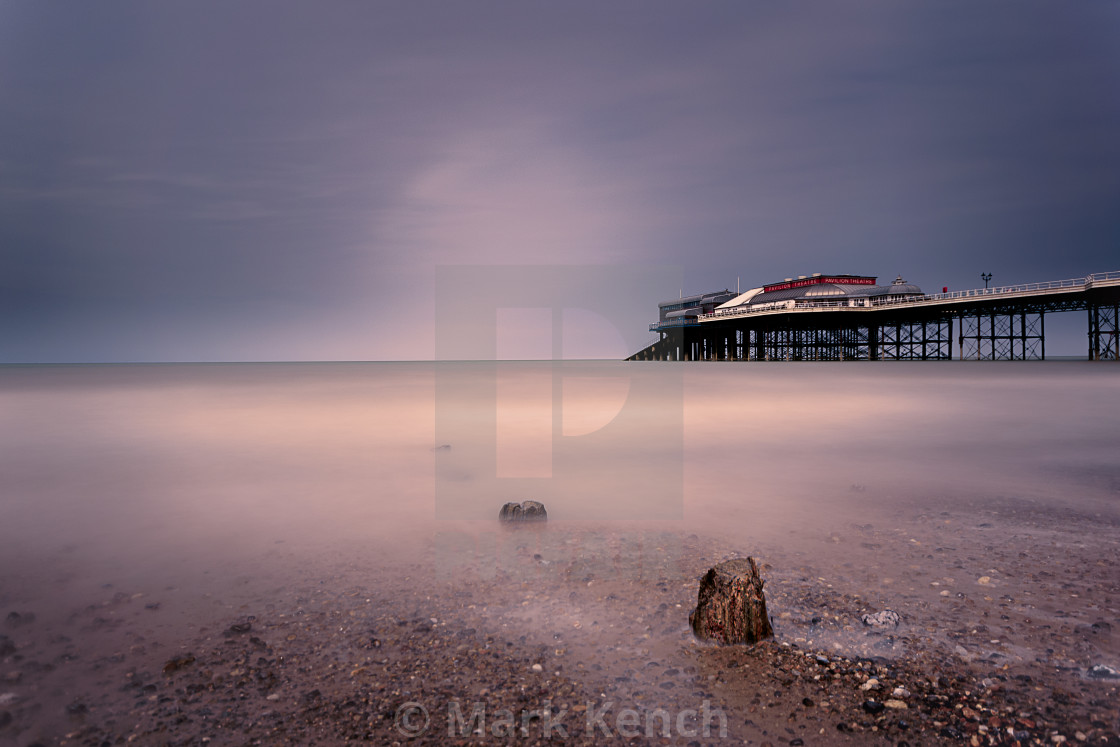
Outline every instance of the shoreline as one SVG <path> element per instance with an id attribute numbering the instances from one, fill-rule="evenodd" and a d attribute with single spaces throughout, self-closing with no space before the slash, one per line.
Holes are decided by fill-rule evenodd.
<path id="1" fill-rule="evenodd" d="M 235 744 L 274 743 L 333 744 L 350 740 L 408 744 L 550 743 L 707 744 L 887 743 L 1040 744 L 1117 744 L 1120 679 L 1091 679 L 1076 661 L 1078 636 L 1056 631 L 1069 640 L 1045 662 L 955 653 L 945 647 L 956 638 L 931 638 L 925 621 L 906 610 L 899 630 L 866 630 L 858 618 L 874 606 L 796 568 L 776 552 L 763 555 L 763 574 L 777 638 L 748 647 L 697 643 L 686 623 L 703 571 L 736 551 L 715 538 L 662 532 L 645 536 L 646 548 L 635 548 L 633 534 L 555 526 L 499 533 L 513 548 L 496 568 L 476 557 L 440 574 L 441 549 L 432 544 L 412 561 L 375 561 L 376 583 L 369 584 L 371 567 L 303 566 L 297 580 L 217 618 L 217 623 L 160 646 L 139 636 L 128 654 L 83 651 L 74 663 L 96 670 L 100 687 L 55 698 L 53 718 L 33 696 L 1 706 L 11 717 L 0 736 L 20 744 Z M 38 672 L 23 637 L 37 626 L 33 620 L 5 631 L 18 648 L 4 660 L 3 672 L 22 669 L 21 679 L 0 689 L 33 693 Z M 159 603 L 116 592 L 122 631 Z M 401 729 L 425 722 L 400 710 L 411 702 L 424 707 L 428 718 L 420 733 Z M 1083 635 L 1111 637 L 1111 630 L 1090 628 Z M 93 619 L 114 619 L 102 610 Z"/>

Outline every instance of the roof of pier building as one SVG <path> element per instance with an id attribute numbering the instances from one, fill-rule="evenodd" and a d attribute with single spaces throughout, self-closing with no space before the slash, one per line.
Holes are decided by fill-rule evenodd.
<path id="1" fill-rule="evenodd" d="M 918 286 L 907 282 L 899 275 L 890 285 L 878 285 L 876 276 L 828 275 L 817 274 L 809 277 L 789 278 L 779 283 L 774 283 L 750 290 L 721 305 L 721 309 L 732 308 L 745 305 L 756 305 L 793 300 L 810 302 L 862 298 L 902 297 L 925 294 Z"/>
<path id="2" fill-rule="evenodd" d="M 667 310 L 673 310 L 700 306 L 705 304 L 718 303 L 722 303 L 730 298 L 734 295 L 731 291 L 726 289 L 722 291 L 693 295 L 686 297 L 682 297 L 658 303 L 659 308 Z"/>
<path id="3" fill-rule="evenodd" d="M 889 289 L 887 295 L 895 296 L 896 295 L 925 295 L 918 285 L 906 282 L 899 274 L 890 286 L 884 286 Z"/>
<path id="4" fill-rule="evenodd" d="M 707 313 L 727 301 L 735 295 L 732 291 L 726 289 L 721 291 L 690 296 L 662 302 L 658 304 L 661 319 L 663 320 L 697 316 L 703 313 Z"/>

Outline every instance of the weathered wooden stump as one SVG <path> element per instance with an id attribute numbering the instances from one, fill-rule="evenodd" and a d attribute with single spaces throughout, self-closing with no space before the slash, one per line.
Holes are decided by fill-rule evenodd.
<path id="1" fill-rule="evenodd" d="M 689 614 L 689 622 L 697 637 L 722 644 L 753 643 L 772 636 L 773 632 L 767 612 L 763 590 L 763 582 L 753 558 L 724 561 L 710 569 L 701 580 L 697 607 Z"/>
<path id="2" fill-rule="evenodd" d="M 501 522 L 530 522 L 547 520 L 547 513 L 544 505 L 536 501 L 527 500 L 521 503 L 506 503 L 500 511 L 499 518 Z"/>

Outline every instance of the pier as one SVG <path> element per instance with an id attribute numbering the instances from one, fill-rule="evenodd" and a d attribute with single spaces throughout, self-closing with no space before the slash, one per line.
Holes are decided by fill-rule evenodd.
<path id="1" fill-rule="evenodd" d="M 739 293 L 728 290 L 659 303 L 660 319 L 648 327 L 659 337 L 628 360 L 720 361 L 967 360 L 1042 360 L 1046 358 L 1046 313 L 1087 311 L 1088 360 L 1120 362 L 1120 270 L 1067 280 L 928 294 L 899 278 L 890 286 L 877 286 L 873 277 L 845 275 L 800 277 Z"/>

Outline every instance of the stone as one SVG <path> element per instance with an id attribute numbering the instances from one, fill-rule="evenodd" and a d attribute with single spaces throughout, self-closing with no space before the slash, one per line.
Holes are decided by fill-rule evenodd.
<path id="1" fill-rule="evenodd" d="M 727 560 L 710 569 L 700 581 L 697 607 L 689 614 L 689 623 L 698 638 L 722 644 L 753 643 L 774 636 L 767 611 L 763 589 L 764 583 L 759 574 L 758 567 L 753 558 Z"/>
<path id="2" fill-rule="evenodd" d="M 180 670 L 185 667 L 195 662 L 195 657 L 191 654 L 187 654 L 186 656 L 174 658 L 165 663 L 162 671 L 166 674 L 170 674 Z"/>
<path id="3" fill-rule="evenodd" d="M 888 609 L 872 614 L 867 614 L 862 617 L 862 621 L 864 625 L 875 629 L 884 629 L 897 627 L 900 624 L 901 618 L 896 612 Z"/>
<path id="4" fill-rule="evenodd" d="M 12 641 L 6 636 L 0 634 L 0 657 L 6 657 L 16 652 L 16 647 Z"/>
<path id="5" fill-rule="evenodd" d="M 528 521 L 547 520 L 547 513 L 544 504 L 536 501 L 528 500 L 521 503 L 523 520 Z"/>
<path id="6" fill-rule="evenodd" d="M 500 511 L 499 520 L 503 522 L 531 522 L 547 520 L 547 513 L 544 505 L 536 501 L 528 500 L 519 504 L 510 502 L 505 504 Z"/>
<path id="7" fill-rule="evenodd" d="M 1091 666 L 1086 673 L 1090 678 L 1099 679 L 1116 679 L 1120 678 L 1120 671 L 1112 667 L 1101 664 Z"/>

